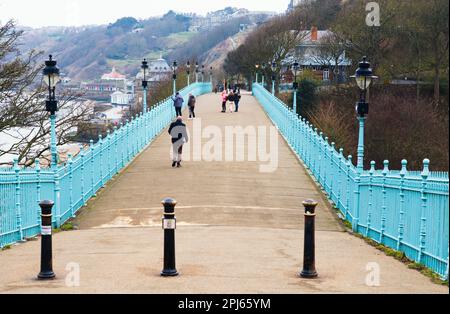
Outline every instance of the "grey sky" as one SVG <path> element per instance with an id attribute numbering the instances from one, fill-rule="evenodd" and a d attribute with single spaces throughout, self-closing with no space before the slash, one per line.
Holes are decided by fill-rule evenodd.
<path id="1" fill-rule="evenodd" d="M 202 14 L 229 6 L 244 8 L 251 10 L 262 11 L 271 11 L 282 12 L 286 10 L 290 0 L 143 0 L 128 0 L 122 1 L 100 0 L 41 0 L 37 1 L 9 0 L 0 0 L 0 23 L 10 19 L 16 20 L 20 25 L 36 27 L 49 26 L 76 26 L 96 24 L 105 24 L 113 22 L 117 19 L 126 16 L 132 16 L 138 18 L 146 18 L 161 15 L 171 9 L 180 12 L 191 12 Z"/>

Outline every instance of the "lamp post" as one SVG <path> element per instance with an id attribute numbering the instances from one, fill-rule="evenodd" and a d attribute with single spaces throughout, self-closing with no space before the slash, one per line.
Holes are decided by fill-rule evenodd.
<path id="1" fill-rule="evenodd" d="M 44 81 L 48 86 L 48 90 L 49 94 L 48 99 L 46 102 L 46 111 L 50 113 L 51 131 L 51 139 L 50 143 L 51 153 L 51 167 L 57 167 L 58 160 L 56 130 L 56 113 L 58 109 L 55 93 L 56 86 L 60 79 L 60 70 L 56 66 L 57 63 L 50 54 L 49 60 L 45 61 L 45 67 L 43 70 Z"/>
<path id="2" fill-rule="evenodd" d="M 296 115 L 297 115 L 297 95 L 298 87 L 297 76 L 299 69 L 299 63 L 296 61 L 295 61 L 292 66 L 292 70 L 294 74 L 294 79 L 293 88 L 294 92 L 293 99 L 293 110 Z"/>
<path id="3" fill-rule="evenodd" d="M 265 77 L 266 65 L 265 63 L 261 66 L 262 72 L 262 85 L 264 88 L 265 84 Z"/>
<path id="4" fill-rule="evenodd" d="M 271 66 L 272 74 L 272 95 L 275 95 L 275 87 L 276 75 L 275 75 L 277 68 L 277 66 L 275 62 L 272 62 Z"/>
<path id="5" fill-rule="evenodd" d="M 199 69 L 199 65 L 197 61 L 195 66 L 196 70 L 196 83 L 198 83 L 198 79 Z"/>
<path id="6" fill-rule="evenodd" d="M 359 171 L 363 171 L 364 167 L 364 136 L 366 115 L 368 115 L 369 111 L 369 104 L 367 101 L 367 92 L 371 84 L 378 77 L 373 76 L 373 72 L 368 61 L 366 57 L 363 57 L 363 60 L 359 64 L 359 66 L 354 76 L 352 76 L 356 81 L 357 84 L 361 91 L 360 95 L 360 99 L 356 106 L 356 111 L 358 116 L 359 126 L 359 136 L 357 154 L 358 155 L 357 168 Z"/>
<path id="7" fill-rule="evenodd" d="M 178 67 L 177 62 L 178 61 L 174 61 L 172 66 L 173 72 L 173 96 L 175 97 L 177 89 L 176 88 L 177 72 Z"/>
<path id="8" fill-rule="evenodd" d="M 190 61 L 187 61 L 186 68 L 188 69 L 186 70 L 187 76 L 187 84 L 189 87 L 190 83 Z"/>
<path id="9" fill-rule="evenodd" d="M 202 83 L 204 83 L 205 68 L 205 65 L 202 65 L 202 72 L 201 70 L 202 78 Z"/>
<path id="10" fill-rule="evenodd" d="M 255 64 L 256 72 L 256 83 L 258 83 L 258 74 L 260 73 L 258 73 L 260 65 L 258 63 L 256 66 Z"/>
<path id="11" fill-rule="evenodd" d="M 147 105 L 147 92 L 148 88 L 147 73 L 148 67 L 149 69 L 148 63 L 146 59 L 144 59 L 141 67 L 143 71 L 143 78 L 142 82 L 143 92 L 143 112 L 144 114 L 147 113 L 148 106 Z"/>
<path id="12" fill-rule="evenodd" d="M 212 85 L 213 81 L 213 68 L 211 65 L 210 70 L 210 82 Z"/>

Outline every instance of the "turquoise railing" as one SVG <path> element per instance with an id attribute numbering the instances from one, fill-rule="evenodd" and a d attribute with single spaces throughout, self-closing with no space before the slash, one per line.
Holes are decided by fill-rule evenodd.
<path id="1" fill-rule="evenodd" d="M 133 119 L 104 138 L 100 138 L 96 145 L 91 141 L 89 149 L 82 151 L 75 159 L 70 159 L 66 164 L 53 169 L 41 169 L 38 160 L 34 168 L 20 168 L 16 160 L 13 168 L 0 168 L 0 248 L 5 246 L 40 234 L 40 210 L 38 203 L 42 200 L 47 199 L 55 201 L 53 216 L 54 227 L 59 227 L 69 219 L 93 197 L 109 180 L 123 169 L 159 135 L 175 117 L 175 112 L 172 99 L 168 98 L 154 106 L 151 111 Z M 211 83 L 195 83 L 179 92 L 187 101 L 189 92 L 196 96 L 211 92 Z"/>
<path id="2" fill-rule="evenodd" d="M 295 115 L 292 110 L 260 85 L 255 83 L 253 90 L 255 96 L 291 147 L 345 219 L 352 223 L 354 231 L 396 250 L 404 252 L 407 257 L 430 268 L 444 278 L 448 280 L 449 264 L 449 179 L 448 172 L 429 172 L 430 160 L 425 160 L 423 171 L 408 172 L 407 161 L 402 161 L 402 171 L 390 171 L 388 161 L 384 162 L 383 169 L 377 170 L 373 161 L 370 170 L 358 171 L 354 165 L 351 156 L 345 157 L 342 149 L 337 150 L 334 144 L 307 121 Z"/>

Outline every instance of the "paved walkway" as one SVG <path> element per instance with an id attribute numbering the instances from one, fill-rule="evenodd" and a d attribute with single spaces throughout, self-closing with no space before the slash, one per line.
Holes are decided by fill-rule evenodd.
<path id="1" fill-rule="evenodd" d="M 45 283 L 34 280 L 39 268 L 39 241 L 29 242 L 0 253 L 0 293 L 23 293 L 40 292 L 63 293 L 99 293 L 103 292 L 146 293 L 448 293 L 448 289 L 434 284 L 428 279 L 345 232 L 331 209 L 287 145 L 279 135 L 279 166 L 274 173 L 261 173 L 258 162 L 223 162 L 189 161 L 180 169 L 172 169 L 170 164 L 168 136 L 165 132 L 119 176 L 112 181 L 79 215 L 75 222 L 80 230 L 60 233 L 54 236 L 54 269 L 58 279 Z M 197 110 L 203 127 L 215 126 L 223 130 L 227 126 L 271 126 L 270 122 L 254 98 L 249 95 L 243 96 L 241 110 L 238 114 L 220 113 L 219 95 L 200 96 Z M 182 276 L 167 279 L 159 276 L 162 266 L 163 233 L 161 229 L 162 199 L 169 196 L 178 199 L 177 265 Z M 297 278 L 302 262 L 303 236 L 303 218 L 301 202 L 309 197 L 319 201 L 317 224 L 317 268 L 320 276 L 316 281 Z M 69 262 L 80 265 L 80 287 L 67 287 L 65 281 Z M 380 287 L 366 286 L 367 263 L 377 263 L 380 267 Z M 192 133 L 193 121 L 187 121 Z"/>

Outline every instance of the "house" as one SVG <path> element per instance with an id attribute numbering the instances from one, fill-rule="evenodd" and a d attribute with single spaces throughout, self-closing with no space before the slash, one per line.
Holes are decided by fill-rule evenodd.
<path id="1" fill-rule="evenodd" d="M 307 70 L 311 70 L 317 80 L 326 83 L 331 81 L 344 82 L 348 79 L 348 75 L 349 69 L 352 65 L 351 60 L 347 58 L 343 47 L 342 50 L 336 49 L 335 55 L 330 55 L 332 54 L 323 49 L 325 45 L 328 45 L 327 40 L 334 35 L 331 31 L 325 30 L 322 31 L 317 29 L 317 27 L 313 27 L 310 31 L 304 31 L 299 34 L 299 43 L 294 50 L 283 62 L 285 69 L 283 74 L 286 78 L 285 83 L 289 83 L 289 80 L 293 80 L 293 76 L 290 67 L 296 60 L 299 64 L 300 68 L 300 72 Z"/>

